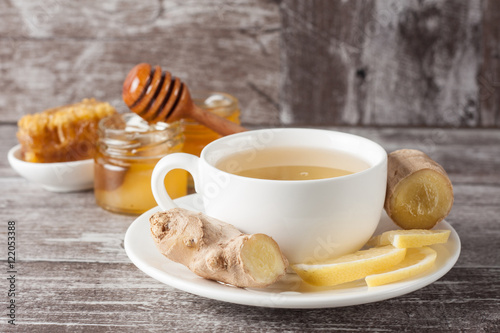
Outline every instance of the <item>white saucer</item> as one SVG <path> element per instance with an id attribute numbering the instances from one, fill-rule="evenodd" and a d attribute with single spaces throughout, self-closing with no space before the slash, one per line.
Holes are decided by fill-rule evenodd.
<path id="1" fill-rule="evenodd" d="M 246 305 L 277 308 L 320 308 L 348 306 L 379 301 L 407 294 L 430 284 L 442 277 L 455 265 L 460 253 L 460 239 L 455 230 L 445 220 L 439 223 L 438 228 L 452 230 L 448 243 L 431 246 L 437 251 L 437 259 L 433 268 L 427 272 L 416 277 L 387 285 L 368 288 L 363 279 L 353 282 L 334 287 L 314 287 L 302 282 L 297 275 L 290 273 L 281 281 L 269 287 L 262 289 L 239 288 L 200 278 L 182 265 L 171 261 L 159 253 L 150 234 L 149 217 L 161 208 L 156 207 L 138 217 L 131 225 L 127 231 L 124 241 L 126 253 L 134 264 L 146 274 L 161 282 L 181 290 L 204 297 L 227 302 Z M 195 199 L 198 195 L 194 194 L 174 200 L 181 207 L 196 211 Z M 396 228 L 384 212 L 375 234 L 388 230 Z"/>

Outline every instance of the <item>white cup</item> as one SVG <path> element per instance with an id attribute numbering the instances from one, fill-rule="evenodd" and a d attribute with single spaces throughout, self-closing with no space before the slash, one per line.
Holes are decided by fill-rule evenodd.
<path id="1" fill-rule="evenodd" d="M 291 263 L 318 262 L 353 252 L 361 248 L 372 235 L 379 222 L 385 197 L 387 170 L 387 156 L 385 150 L 373 141 L 355 135 L 333 131 L 314 129 L 287 128 L 254 130 L 223 137 L 207 145 L 202 151 L 200 157 L 183 153 L 169 154 L 158 162 L 152 174 L 152 192 L 159 206 L 165 210 L 176 206 L 165 190 L 163 180 L 169 171 L 177 168 L 184 169 L 192 174 L 197 192 L 206 214 L 233 225 L 245 233 L 264 233 L 274 238 Z M 346 176 L 325 179 L 289 181 L 248 178 L 221 171 L 215 167 L 221 159 L 237 152 L 246 151 L 255 152 L 270 147 L 293 147 L 331 150 L 350 155 L 368 164 L 366 169 Z M 339 158 L 338 165 L 330 167 L 348 169 Z"/>

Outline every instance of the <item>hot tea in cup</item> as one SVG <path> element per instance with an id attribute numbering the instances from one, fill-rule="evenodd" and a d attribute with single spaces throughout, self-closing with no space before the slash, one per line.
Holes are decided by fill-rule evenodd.
<path id="1" fill-rule="evenodd" d="M 385 150 L 374 142 L 351 134 L 325 130 L 293 129 L 269 129 L 250 131 L 223 137 L 211 143 L 204 148 L 199 158 L 193 155 L 176 153 L 164 157 L 155 167 L 152 178 L 152 188 L 155 199 L 163 210 L 176 206 L 165 191 L 163 180 L 168 171 L 178 168 L 185 169 L 193 175 L 196 192 L 206 214 L 232 224 L 245 233 L 264 233 L 274 238 L 291 263 L 322 261 L 356 251 L 371 237 L 379 221 L 385 196 L 387 169 L 387 158 Z"/>
<path id="2" fill-rule="evenodd" d="M 308 180 L 330 178 L 338 177 L 347 175 L 367 169 L 369 165 L 363 161 L 347 154 L 332 150 L 301 147 L 275 147 L 265 148 L 256 151 L 252 150 L 243 151 L 227 156 L 217 163 L 216 167 L 223 171 L 240 176 L 260 179 L 279 180 Z M 341 165 L 343 168 L 332 167 Z"/>

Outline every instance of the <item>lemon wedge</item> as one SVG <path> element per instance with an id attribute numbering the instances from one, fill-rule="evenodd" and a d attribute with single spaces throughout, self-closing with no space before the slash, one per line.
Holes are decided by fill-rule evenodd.
<path id="1" fill-rule="evenodd" d="M 332 286 L 366 277 L 368 275 L 374 274 L 386 271 L 391 267 L 401 262 L 404 258 L 406 253 L 406 249 L 399 249 L 390 245 L 388 246 L 378 247 L 360 251 L 337 258 L 327 263 L 317 264 L 296 264 L 291 266 L 294 271 L 307 283 L 318 286 Z"/>
<path id="2" fill-rule="evenodd" d="M 378 286 L 394 282 L 412 277 L 425 271 L 432 267 L 436 259 L 437 255 L 436 251 L 428 247 L 421 247 L 417 248 L 411 248 L 407 249 L 406 256 L 400 263 L 388 269 L 387 271 L 376 274 L 366 276 L 365 281 L 369 287 Z"/>
<path id="3" fill-rule="evenodd" d="M 367 244 L 369 246 L 383 246 L 391 244 L 397 248 L 414 248 L 447 242 L 450 235 L 450 230 L 437 230 L 415 229 L 408 230 L 396 230 L 384 232 L 384 233 L 369 240 Z"/>

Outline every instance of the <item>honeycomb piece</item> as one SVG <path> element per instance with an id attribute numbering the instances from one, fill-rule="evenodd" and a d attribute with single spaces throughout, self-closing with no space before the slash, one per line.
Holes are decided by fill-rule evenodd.
<path id="1" fill-rule="evenodd" d="M 79 103 L 46 110 L 39 113 L 24 116 L 18 122 L 18 128 L 17 137 L 21 145 L 21 153 L 24 160 L 28 162 L 36 162 L 40 163 L 73 161 L 93 158 L 95 153 L 98 134 L 97 132 L 98 122 L 104 118 L 117 112 L 109 103 L 96 101 L 95 99 L 84 99 Z"/>

